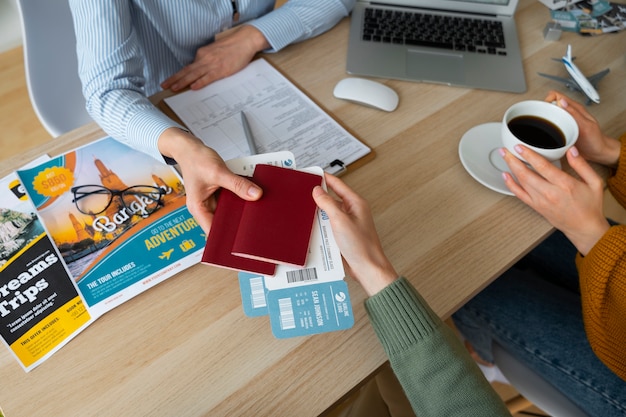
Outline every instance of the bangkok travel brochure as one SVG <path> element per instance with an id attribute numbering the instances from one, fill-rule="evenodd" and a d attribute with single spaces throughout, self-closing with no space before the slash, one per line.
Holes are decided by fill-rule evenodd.
<path id="1" fill-rule="evenodd" d="M 7 317 L 0 317 L 0 334 L 26 371 L 39 364 L 88 324 L 110 310 L 188 267 L 199 263 L 207 237 L 187 209 L 183 181 L 174 168 L 109 137 L 105 137 L 31 167 L 17 170 L 19 181 L 30 201 L 33 221 L 40 224 L 41 234 L 52 243 L 47 256 L 41 255 L 49 264 L 54 256 L 58 257 L 62 270 L 49 274 L 37 266 L 41 279 L 19 269 L 9 273 L 3 264 L 0 268 L 0 307 L 8 311 Z M 19 335 L 12 336 L 11 327 L 22 310 L 42 316 L 21 325 Z M 28 268 L 28 258 L 21 251 L 11 255 L 10 263 Z M 76 297 L 62 296 L 61 286 L 77 291 Z M 21 230 L 29 229 L 24 220 L 10 223 Z M 66 303 L 45 304 L 44 297 L 61 300 Z M 29 295 L 37 290 L 43 291 L 41 296 Z M 37 349 L 22 352 L 37 344 Z M 44 288 L 55 296 L 43 293 Z M 39 338 L 47 343 L 37 343 Z M 70 320 L 73 327 L 67 327 Z"/>

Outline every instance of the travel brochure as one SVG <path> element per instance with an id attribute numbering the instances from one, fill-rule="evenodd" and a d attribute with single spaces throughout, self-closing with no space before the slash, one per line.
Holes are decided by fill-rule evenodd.
<path id="1" fill-rule="evenodd" d="M 19 171 L 4 179 L 2 193 L 3 206 L 1 219 L 2 261 L 0 272 L 0 332 L 3 340 L 27 372 L 38 365 L 98 317 L 179 272 L 199 262 L 206 236 L 186 207 L 185 192 L 182 180 L 174 168 L 162 163 L 111 138 L 107 137 Z M 10 200 L 19 200 L 20 206 L 7 206 Z"/>
<path id="2" fill-rule="evenodd" d="M 200 258 L 200 250 L 204 245 L 205 235 L 186 207 L 185 192 L 182 180 L 174 168 L 158 161 L 111 138 L 106 137 L 43 163 L 34 168 L 19 170 L 18 174 L 50 237 L 58 248 L 92 315 L 97 317 L 180 271 L 198 262 Z"/>
<path id="3" fill-rule="evenodd" d="M 41 363 L 77 334 L 90 320 L 90 316 L 75 284 L 66 268 L 56 247 L 48 236 L 15 172 L 0 180 L 0 290 L 0 338 L 27 372 Z M 40 163 L 48 158 L 43 157 L 34 163 Z"/>

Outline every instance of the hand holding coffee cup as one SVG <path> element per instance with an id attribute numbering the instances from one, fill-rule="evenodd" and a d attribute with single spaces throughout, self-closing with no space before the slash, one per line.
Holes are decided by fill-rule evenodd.
<path id="1" fill-rule="evenodd" d="M 548 102 L 535 100 L 529 100 L 513 104 L 504 114 L 502 125 L 502 141 L 505 148 L 518 158 L 526 162 L 515 150 L 515 146 L 524 145 L 551 161 L 556 161 L 562 158 L 570 147 L 576 143 L 579 132 L 578 126 L 575 120 L 568 112 L 554 104 Z"/>

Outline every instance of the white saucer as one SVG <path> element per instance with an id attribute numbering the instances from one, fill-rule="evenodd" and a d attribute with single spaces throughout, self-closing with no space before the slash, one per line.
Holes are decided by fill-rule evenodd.
<path id="1" fill-rule="evenodd" d="M 472 128 L 465 133 L 461 139 L 459 145 L 459 154 L 462 164 L 468 173 L 477 181 L 486 187 L 494 191 L 507 195 L 514 195 L 507 187 L 502 177 L 502 172 L 510 172 L 508 167 L 500 155 L 498 150 L 502 147 L 501 136 L 501 122 L 495 122 L 478 125 Z M 560 168 L 560 162 L 557 161 L 553 163 Z"/>

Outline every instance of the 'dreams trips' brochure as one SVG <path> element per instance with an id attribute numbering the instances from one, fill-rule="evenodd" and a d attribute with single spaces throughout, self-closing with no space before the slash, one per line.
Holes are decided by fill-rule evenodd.
<path id="1" fill-rule="evenodd" d="M 54 244 L 48 237 L 16 174 L 14 173 L 0 180 L 0 339 L 8 348 L 25 370 L 34 368 L 71 339 L 83 327 L 89 322 L 90 317 L 74 283 L 71 279 Z"/>

